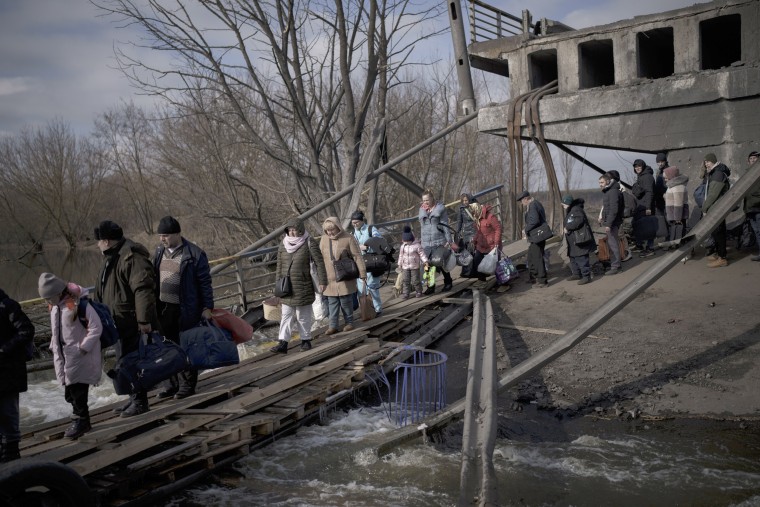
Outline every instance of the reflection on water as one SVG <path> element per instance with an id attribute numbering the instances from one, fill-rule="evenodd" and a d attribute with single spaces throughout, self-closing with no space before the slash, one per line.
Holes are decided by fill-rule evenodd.
<path id="1" fill-rule="evenodd" d="M 24 253 L 10 248 L 0 248 L 0 285 L 10 297 L 19 301 L 38 298 L 37 285 L 39 275 L 44 272 L 51 272 L 68 281 L 74 281 L 84 286 L 94 286 L 101 266 L 102 255 L 95 244 L 91 246 L 74 251 L 63 248 L 59 249 L 47 248 L 43 254 L 27 255 L 20 259 L 17 258 Z"/>

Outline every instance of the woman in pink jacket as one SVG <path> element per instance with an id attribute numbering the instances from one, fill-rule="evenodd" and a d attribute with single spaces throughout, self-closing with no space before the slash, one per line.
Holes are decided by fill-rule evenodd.
<path id="1" fill-rule="evenodd" d="M 422 285 L 420 277 L 420 271 L 421 263 L 427 263 L 428 259 L 422 246 L 419 240 L 416 240 L 410 226 L 405 226 L 402 235 L 402 243 L 399 250 L 398 264 L 401 269 L 402 283 L 402 290 L 401 299 L 408 299 L 410 296 L 410 285 L 414 287 L 416 291 L 416 297 L 422 297 Z"/>
<path id="2" fill-rule="evenodd" d="M 93 305 L 87 304 L 84 319 L 80 320 L 78 310 L 80 298 L 87 296 L 88 290 L 73 283 L 67 283 L 50 273 L 44 273 L 39 277 L 38 288 L 40 296 L 46 300 L 49 306 L 51 322 L 51 339 L 50 348 L 53 354 L 53 359 L 56 376 L 64 387 L 65 400 L 71 404 L 73 409 L 72 423 L 63 435 L 68 438 L 76 439 L 91 429 L 88 406 L 88 396 L 89 386 L 98 384 L 102 374 L 102 364 L 100 338 L 102 331 L 102 323 Z"/>

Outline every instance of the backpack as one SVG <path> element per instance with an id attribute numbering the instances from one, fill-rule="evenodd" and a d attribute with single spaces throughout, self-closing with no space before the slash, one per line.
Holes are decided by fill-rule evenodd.
<path id="1" fill-rule="evenodd" d="M 108 306 L 102 303 L 91 300 L 86 297 L 82 297 L 79 301 L 77 314 L 81 324 L 86 328 L 88 327 L 88 322 L 86 318 L 86 308 L 88 303 L 95 309 L 101 321 L 103 330 L 100 337 L 101 349 L 104 349 L 115 344 L 119 339 L 119 334 L 110 310 Z"/>

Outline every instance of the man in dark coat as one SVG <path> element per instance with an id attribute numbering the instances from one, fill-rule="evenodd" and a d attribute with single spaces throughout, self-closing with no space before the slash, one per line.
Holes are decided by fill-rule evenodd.
<path id="1" fill-rule="evenodd" d="M 655 180 L 652 168 L 648 166 L 640 159 L 636 159 L 633 164 L 634 171 L 637 175 L 637 179 L 631 188 L 631 192 L 637 200 L 637 204 L 633 216 L 633 224 L 634 234 L 636 238 L 636 247 L 641 250 L 640 257 L 647 257 L 655 255 L 654 248 L 654 237 L 646 238 L 646 245 L 644 245 L 639 232 L 641 225 L 637 226 L 637 222 L 647 217 L 656 215 L 655 196 Z"/>
<path id="2" fill-rule="evenodd" d="M 27 373 L 26 368 L 27 350 L 32 344 L 35 331 L 33 325 L 16 301 L 7 296 L 7 294 L 0 288 L 0 462 L 6 462 L 20 458 L 19 441 L 21 437 L 19 427 L 19 393 L 27 391 Z"/>
<path id="3" fill-rule="evenodd" d="M 745 198 L 744 210 L 756 237 L 756 244 L 760 250 L 760 180 L 749 191 Z M 760 157 L 760 153 L 754 151 L 749 154 L 748 159 L 749 170 L 760 171 L 760 166 L 757 162 Z M 751 261 L 760 261 L 760 254 L 751 256 Z"/>
<path id="4" fill-rule="evenodd" d="M 707 215 L 710 209 L 729 189 L 729 177 L 731 173 L 730 169 L 722 163 L 718 162 L 717 157 L 712 153 L 708 153 L 705 157 L 704 161 L 706 172 L 704 178 L 706 185 L 705 199 L 702 208 L 702 215 Z M 707 265 L 712 268 L 723 267 L 728 266 L 726 246 L 726 227 L 724 219 L 713 232 L 712 236 L 715 246 L 715 253 L 709 256 L 709 261 Z"/>
<path id="5" fill-rule="evenodd" d="M 119 335 L 122 356 L 138 349 L 141 333 L 147 333 L 158 328 L 155 293 L 155 275 L 148 251 L 144 246 L 124 237 L 121 227 L 116 223 L 107 220 L 100 223 L 95 230 L 95 237 L 98 241 L 98 246 L 105 257 L 96 288 L 95 299 L 110 307 Z M 144 413 L 149 410 L 147 392 L 141 391 L 131 395 L 129 403 L 117 410 L 124 418 Z"/>
<path id="6" fill-rule="evenodd" d="M 528 256 L 528 261 L 530 277 L 529 280 L 534 281 L 535 287 L 543 288 L 548 286 L 546 267 L 544 261 L 544 255 L 546 239 L 535 242 L 531 240 L 532 232 L 547 223 L 544 209 L 541 203 L 533 198 L 528 191 L 523 191 L 517 200 L 522 204 L 525 210 L 525 216 L 524 237 L 529 241 Z"/>
<path id="7" fill-rule="evenodd" d="M 156 302 L 159 321 L 163 335 L 175 343 L 180 344 L 180 332 L 198 326 L 202 319 L 210 320 L 214 304 L 212 282 L 209 265 L 206 253 L 196 245 L 182 237 L 180 224 L 174 217 L 166 216 L 161 219 L 157 228 L 160 244 L 156 249 L 153 260 L 156 281 Z M 172 397 L 179 399 L 195 394 L 199 372 L 194 369 L 189 369 L 169 379 L 169 385 L 157 395 L 159 399 Z"/>
<path id="8" fill-rule="evenodd" d="M 620 191 L 620 186 L 618 181 L 612 178 L 609 173 L 606 173 L 599 178 L 599 186 L 603 193 L 603 205 L 601 221 L 601 226 L 604 227 L 607 238 L 607 244 L 610 254 L 610 261 L 611 267 L 604 273 L 608 275 L 614 275 L 618 273 L 622 270 L 620 249 L 618 237 L 619 233 L 619 228 L 623 221 L 623 214 L 624 206 L 623 197 Z"/>
<path id="9" fill-rule="evenodd" d="M 581 198 L 574 199 L 572 195 L 566 195 L 562 200 L 563 207 L 566 211 L 564 226 L 564 232 L 568 247 L 568 253 L 572 275 L 571 279 L 578 280 L 578 285 L 583 285 L 591 282 L 591 273 L 589 255 L 595 246 L 594 236 L 584 209 L 585 200 Z M 579 237 L 584 238 L 579 241 Z"/>

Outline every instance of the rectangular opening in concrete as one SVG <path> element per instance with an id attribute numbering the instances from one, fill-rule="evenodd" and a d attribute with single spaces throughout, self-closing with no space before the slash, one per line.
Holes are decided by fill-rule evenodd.
<path id="1" fill-rule="evenodd" d="M 539 88 L 557 79 L 558 77 L 557 53 L 556 49 L 550 49 L 546 50 L 542 50 L 531 53 L 528 57 L 530 82 L 531 84 L 531 89 Z"/>
<path id="2" fill-rule="evenodd" d="M 673 75 L 674 71 L 674 36 L 672 27 L 665 27 L 637 33 L 638 61 L 638 76 L 644 78 L 656 79 Z"/>
<path id="3" fill-rule="evenodd" d="M 733 63 L 741 60 L 741 16 L 737 13 L 700 21 L 701 70 L 718 69 L 729 66 Z"/>
<path id="4" fill-rule="evenodd" d="M 611 39 L 598 40 L 590 41 L 579 44 L 579 58 L 580 88 L 584 89 L 615 84 L 613 49 L 613 44 Z"/>

